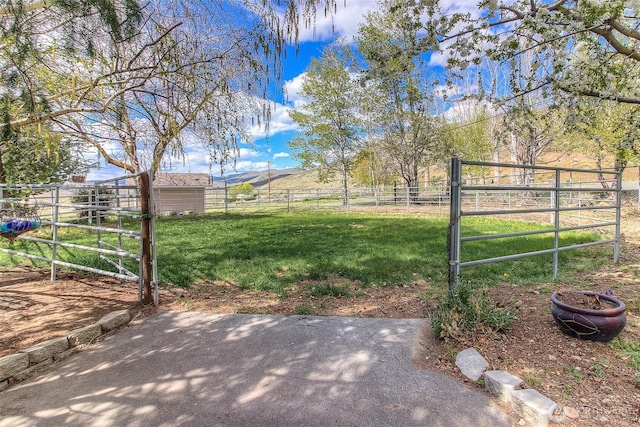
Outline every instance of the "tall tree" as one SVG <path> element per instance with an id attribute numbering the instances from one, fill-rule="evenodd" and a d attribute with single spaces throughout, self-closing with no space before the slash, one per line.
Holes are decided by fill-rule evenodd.
<path id="1" fill-rule="evenodd" d="M 81 160 L 66 139 L 62 144 L 61 138 L 53 134 L 54 130 L 49 121 L 54 117 L 86 108 L 82 103 L 82 99 L 86 98 L 92 85 L 100 86 L 100 76 L 93 76 L 92 81 L 77 81 L 76 70 L 92 58 L 97 34 L 104 34 L 119 43 L 135 34 L 141 18 L 141 8 L 135 1 L 125 0 L 101 1 L 37 1 L 3 0 L 0 5 L 0 162 L 3 166 L 0 182 L 7 182 L 17 179 L 37 179 L 40 183 L 65 179 L 73 164 Z M 24 162 L 14 162 L 27 157 L 40 166 L 38 173 L 11 171 L 18 165 L 25 166 Z M 62 99 L 68 100 L 63 105 L 58 101 Z"/>
<path id="2" fill-rule="evenodd" d="M 56 121 L 59 128 L 68 135 L 84 140 L 95 147 L 107 162 L 132 173 L 146 170 L 157 171 L 164 163 L 183 156 L 189 145 L 202 144 L 222 163 L 237 150 L 237 138 L 247 137 L 252 118 L 267 116 L 262 100 L 269 78 L 268 64 L 263 60 L 273 40 L 269 38 L 260 39 L 260 32 L 268 31 L 260 20 L 249 22 L 239 21 L 238 15 L 244 10 L 224 2 L 202 2 L 186 0 L 178 3 L 154 2 L 145 10 L 148 17 L 138 36 L 124 45 L 108 40 L 95 51 L 102 59 L 103 73 L 108 73 L 113 64 L 128 62 L 133 58 L 153 66 L 144 82 L 123 92 L 119 91 L 120 81 L 114 80 L 110 89 L 95 92 L 94 99 L 99 103 L 118 94 L 117 98 L 100 114 L 73 114 Z"/>
<path id="3" fill-rule="evenodd" d="M 205 2 L 194 0 L 176 2 L 156 0 L 140 5 L 134 0 L 62 0 L 42 1 L 0 0 L 0 13 L 4 30 L 4 49 L 0 54 L 0 70 L 12 89 L 4 92 L 4 105 L 0 104 L 4 127 L 14 132 L 30 124 L 50 122 L 79 140 L 92 141 L 106 161 L 131 172 L 150 168 L 157 171 L 166 154 L 180 156 L 186 144 L 200 139 L 211 148 L 212 158 L 224 160 L 234 156 L 235 141 L 249 126 L 241 121 L 256 116 L 256 107 L 260 122 L 269 122 L 269 103 L 256 103 L 255 95 L 262 96 L 280 78 L 283 49 L 286 43 L 297 43 L 299 25 L 310 25 L 318 7 L 324 6 L 326 13 L 334 13 L 335 0 L 294 0 L 258 2 L 247 0 Z M 139 127 L 141 117 L 146 118 L 147 126 Z M 110 149 L 115 141 L 120 150 Z"/>
<path id="4" fill-rule="evenodd" d="M 450 109 L 454 116 L 452 121 L 447 124 L 446 129 L 446 134 L 450 141 L 452 149 L 457 156 L 467 160 L 488 162 L 492 160 L 496 145 L 493 141 L 493 132 L 492 119 L 488 107 L 475 102 L 461 102 Z M 483 166 L 474 166 L 472 169 L 475 175 L 484 179 L 489 173 L 488 168 Z"/>
<path id="5" fill-rule="evenodd" d="M 392 184 L 398 180 L 394 170 L 392 162 L 388 158 L 384 158 L 387 154 L 381 149 L 376 147 L 375 143 L 368 141 L 367 147 L 358 153 L 355 159 L 355 163 L 353 175 L 360 183 L 370 186 L 375 192 L 382 185 Z"/>
<path id="6" fill-rule="evenodd" d="M 425 63 L 419 58 L 414 58 L 411 53 L 415 51 L 420 27 L 420 8 L 409 2 L 384 1 L 380 5 L 380 10 L 367 15 L 365 24 L 359 30 L 358 49 L 364 60 L 363 84 L 367 86 L 368 91 L 379 93 L 379 102 L 367 103 L 372 108 L 367 114 L 375 124 L 385 150 L 394 161 L 399 175 L 407 187 L 412 189 L 412 197 L 417 197 L 416 192 L 419 185 L 420 170 L 439 160 L 440 155 L 446 151 L 445 140 L 442 136 L 443 124 L 442 117 L 434 113 L 433 88 L 438 82 L 427 79 Z"/>
<path id="7" fill-rule="evenodd" d="M 80 174 L 85 173 L 88 166 L 78 154 L 78 149 L 77 145 L 66 139 L 46 125 L 32 125 L 25 127 L 13 138 L 0 141 L 0 183 L 7 184 L 55 183 L 67 180 L 71 175 L 76 173 Z"/>
<path id="8" fill-rule="evenodd" d="M 529 101 L 527 96 L 517 99 L 515 103 L 508 108 L 502 118 L 502 126 L 498 129 L 497 136 L 508 147 L 513 162 L 527 166 L 534 166 L 540 163 L 541 156 L 555 146 L 557 140 L 564 132 L 564 113 L 557 108 L 536 106 Z M 514 179 L 519 185 L 529 186 L 533 184 L 535 179 L 534 169 L 526 168 L 521 170 L 517 170 Z"/>
<path id="9" fill-rule="evenodd" d="M 567 122 L 568 132 L 562 142 L 567 150 L 578 152 L 594 160 L 598 169 L 604 169 L 603 164 L 613 156 L 615 170 L 622 172 L 630 162 L 640 162 L 640 148 L 638 144 L 640 140 L 640 128 L 636 125 L 640 120 L 640 107 L 633 105 L 625 105 L 610 101 L 587 99 L 580 98 L 575 100 L 575 105 L 569 111 Z M 605 179 L 601 176 L 601 182 L 606 185 Z"/>
<path id="10" fill-rule="evenodd" d="M 310 101 L 297 110 L 290 110 L 289 114 L 293 121 L 300 126 L 302 133 L 289 142 L 289 146 L 294 152 L 294 156 L 301 160 L 303 167 L 320 167 L 321 178 L 325 178 L 335 171 L 340 173 L 343 192 L 343 204 L 348 203 L 348 179 L 354 164 L 355 156 L 361 148 L 361 121 L 359 114 L 358 102 L 360 89 L 354 74 L 349 70 L 352 57 L 349 47 L 336 43 L 324 49 L 322 58 L 312 60 L 303 77 L 300 95 Z"/>
<path id="11" fill-rule="evenodd" d="M 462 68 L 480 64 L 485 57 L 501 62 L 515 76 L 519 74 L 523 64 L 513 60 L 526 52 L 532 59 L 526 66 L 535 70 L 528 74 L 528 84 L 514 86 L 512 97 L 536 90 L 608 99 L 623 103 L 640 104 L 640 24 L 636 0 L 482 0 L 476 13 L 449 13 L 450 2 L 421 2 L 426 18 L 424 23 L 425 33 L 414 50 L 415 54 L 431 51 L 440 51 L 446 53 L 451 68 Z"/>

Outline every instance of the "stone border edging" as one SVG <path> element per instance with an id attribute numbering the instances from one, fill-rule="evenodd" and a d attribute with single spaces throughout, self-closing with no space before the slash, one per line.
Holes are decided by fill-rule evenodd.
<path id="1" fill-rule="evenodd" d="M 455 363 L 461 373 L 475 383 L 483 377 L 485 390 L 503 403 L 508 405 L 511 409 L 520 419 L 519 424 L 543 427 L 547 427 L 550 421 L 558 423 L 565 421 L 565 419 L 576 420 L 579 416 L 578 412 L 573 408 L 561 406 L 556 402 L 534 389 L 522 389 L 523 380 L 507 371 L 497 370 L 485 371 L 489 364 L 472 346 L 458 353 Z"/>
<path id="2" fill-rule="evenodd" d="M 104 335 L 113 330 L 127 324 L 131 321 L 131 315 L 128 309 L 112 312 L 102 317 L 97 323 L 69 332 L 65 336 L 56 338 L 39 343 L 13 354 L 0 358 L 0 391 L 6 390 L 9 386 L 22 381 L 56 361 L 62 360 L 75 353 L 82 347 L 90 344 L 97 338 Z"/>

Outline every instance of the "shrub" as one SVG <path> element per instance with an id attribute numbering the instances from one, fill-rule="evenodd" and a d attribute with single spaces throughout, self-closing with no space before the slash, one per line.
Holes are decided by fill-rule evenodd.
<path id="1" fill-rule="evenodd" d="M 492 331 L 506 331 L 517 317 L 506 308 L 492 307 L 485 290 L 474 289 L 470 283 L 459 282 L 453 293 L 450 293 L 446 301 L 439 306 L 435 312 L 430 313 L 429 317 L 431 322 L 432 329 L 436 337 L 441 339 L 458 338 L 466 331 L 473 333 Z"/>
<path id="2" fill-rule="evenodd" d="M 253 186 L 249 183 L 244 183 L 237 185 L 233 186 L 228 189 L 228 197 L 230 200 L 243 199 L 251 199 L 255 197 L 253 193 Z"/>

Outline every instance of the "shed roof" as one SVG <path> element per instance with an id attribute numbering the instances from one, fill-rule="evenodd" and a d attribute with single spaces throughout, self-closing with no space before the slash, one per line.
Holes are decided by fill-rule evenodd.
<path id="1" fill-rule="evenodd" d="M 203 173 L 157 173 L 154 177 L 154 186 L 206 186 L 210 185 L 210 179 L 208 175 Z"/>
<path id="2" fill-rule="evenodd" d="M 154 186 L 177 187 L 205 187 L 211 185 L 210 176 L 204 173 L 157 173 L 154 177 Z M 126 180 L 126 185 L 135 185 L 135 181 L 130 178 Z"/>

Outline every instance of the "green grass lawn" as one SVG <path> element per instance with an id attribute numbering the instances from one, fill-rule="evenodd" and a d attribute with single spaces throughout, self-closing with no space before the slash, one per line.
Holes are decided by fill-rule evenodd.
<path id="1" fill-rule="evenodd" d="M 335 276 L 361 283 L 365 286 L 398 286 L 424 277 L 437 284 L 446 283 L 448 271 L 446 241 L 448 217 L 398 216 L 371 214 L 299 213 L 294 214 L 244 215 L 210 215 L 158 218 L 156 224 L 159 279 L 163 285 L 185 286 L 204 280 L 225 280 L 247 289 L 270 290 L 285 294 L 287 286 L 302 280 L 321 280 Z M 525 259 L 462 269 L 464 278 L 489 285 L 505 281 L 512 283 L 537 283 L 552 281 L 552 255 L 544 255 Z M 553 247 L 553 235 L 549 234 L 463 244 L 463 261 L 511 254 L 522 250 L 533 251 Z M 606 246 L 560 253 L 560 277 L 570 277 L 576 270 L 593 269 L 612 258 L 612 249 Z M 521 222 L 470 218 L 463 221 L 463 235 L 502 232 L 524 231 L 548 226 Z M 106 267 L 94 254 L 65 249 L 59 252 L 63 260 L 91 266 Z M 597 240 L 600 236 L 594 233 L 567 232 L 561 235 L 561 245 Z M 81 230 L 65 231 L 65 241 L 90 245 L 94 237 Z M 17 241 L 15 249 L 45 255 L 49 249 L 44 245 Z M 0 264 L 25 263 L 30 261 L 0 253 Z M 127 248 L 135 252 L 138 242 L 127 238 Z"/>

